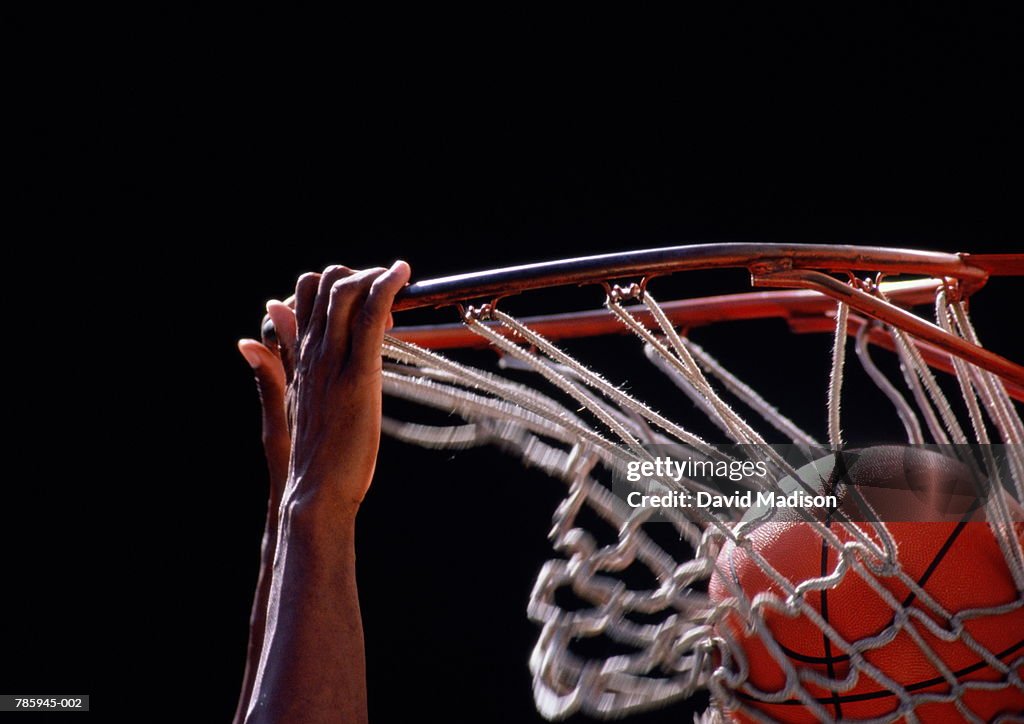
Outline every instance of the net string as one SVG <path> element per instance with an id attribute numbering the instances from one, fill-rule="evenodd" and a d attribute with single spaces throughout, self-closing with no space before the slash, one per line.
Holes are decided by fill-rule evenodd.
<path id="1" fill-rule="evenodd" d="M 726 369 L 712 356 L 693 340 L 687 338 L 687 345 L 690 352 L 704 370 L 719 380 L 726 390 L 757 413 L 768 424 L 796 444 L 811 446 L 818 446 L 817 441 L 767 401 L 759 394 Z"/>
<path id="2" fill-rule="evenodd" d="M 623 307 L 618 297 L 609 295 L 606 301 L 606 307 L 635 334 L 645 342 L 645 353 L 648 358 L 660 360 L 659 367 L 694 400 L 709 413 L 709 417 L 736 443 L 749 446 L 746 452 L 763 453 L 757 456 L 772 462 L 776 469 L 783 469 L 788 475 L 794 472 L 783 459 L 767 446 L 763 438 L 715 392 L 664 312 L 648 292 L 644 291 L 640 293 L 644 304 L 651 313 L 671 347 L 671 351 L 664 343 Z M 656 358 L 647 352 L 648 347 L 656 353 Z"/>
<path id="3" fill-rule="evenodd" d="M 514 416 L 519 409 L 532 413 L 544 421 L 536 424 L 537 432 L 569 431 L 573 436 L 589 443 L 609 459 L 623 465 L 637 458 L 612 443 L 583 423 L 564 407 L 546 397 L 494 375 L 466 365 L 457 364 L 435 353 L 394 338 L 386 337 L 383 349 L 385 355 L 396 361 L 408 364 L 425 363 L 428 367 L 420 367 L 417 375 L 436 367 L 495 397 L 490 398 L 466 392 L 453 385 L 444 386 L 416 376 L 404 381 L 397 375 L 384 374 L 385 387 L 390 385 L 397 390 L 404 388 L 408 393 L 410 383 L 414 386 L 408 399 L 417 399 L 417 386 L 436 392 L 438 396 L 429 399 L 441 406 L 447 397 L 458 407 L 468 402 L 477 402 L 482 405 L 476 413 L 467 409 L 470 414 L 487 415 L 487 407 L 492 406 Z M 524 422 L 528 424 L 534 423 L 535 418 L 525 417 Z"/>
<path id="4" fill-rule="evenodd" d="M 937 441 L 947 443 L 951 440 L 954 445 L 966 445 L 968 440 L 952 409 L 948 399 L 942 391 L 930 367 L 924 360 L 917 346 L 909 339 L 909 335 L 903 331 L 893 327 L 892 334 L 897 338 L 906 358 L 903 363 L 908 364 L 922 384 L 941 420 L 941 425 L 935 423 L 932 434 L 937 436 Z M 883 291 L 879 288 L 879 296 L 887 301 Z"/>
<path id="5" fill-rule="evenodd" d="M 641 402 L 623 392 L 556 347 L 543 337 L 503 312 L 495 310 L 492 315 L 503 325 L 517 334 L 551 359 L 572 369 L 583 383 L 594 388 L 623 407 L 638 413 L 681 441 L 709 457 L 720 458 L 722 454 L 698 436 L 670 421 Z M 499 349 L 535 367 L 543 374 L 542 368 L 533 361 L 535 357 L 476 320 L 468 322 L 469 328 L 487 339 Z M 564 378 L 550 380 L 571 395 L 576 396 L 572 384 Z"/>
<path id="6" fill-rule="evenodd" d="M 829 382 L 829 387 L 827 408 L 828 412 L 828 433 L 829 443 L 833 450 L 839 450 L 842 446 L 841 421 L 841 394 L 844 368 L 849 306 L 844 303 L 838 303 L 837 308 L 836 320 L 833 343 L 832 363 Z"/>
<path id="7" fill-rule="evenodd" d="M 992 507 L 987 512 L 992 526 L 992 530 L 1011 572 L 1018 592 L 1024 593 L 1024 553 L 1020 540 L 1016 535 L 1007 500 L 1008 494 L 1003 485 L 999 467 L 992 454 L 991 442 L 981 409 L 978 404 L 978 394 L 972 382 L 974 378 L 968 370 L 967 363 L 953 355 L 954 369 L 982 455 L 988 476 L 990 495 L 986 504 Z M 936 316 L 943 329 L 950 333 L 958 333 L 952 311 L 948 303 L 945 289 L 941 288 L 936 297 Z"/>
<path id="8" fill-rule="evenodd" d="M 614 417 L 645 445 L 654 444 L 672 447 L 685 448 L 679 442 L 657 431 L 640 415 L 630 410 L 624 410 L 610 402 L 606 403 L 600 400 L 598 396 L 586 387 L 581 385 L 578 389 L 580 393 L 588 396 L 598 404 L 607 404 L 606 411 Z M 503 354 L 498 361 L 498 368 L 535 373 L 534 366 L 525 364 L 518 359 Z M 577 380 L 579 379 L 572 369 L 548 360 L 544 359 L 543 363 L 551 366 L 564 376 Z"/>
<path id="9" fill-rule="evenodd" d="M 708 448 L 705 442 L 666 419 L 646 405 L 618 389 L 555 346 L 539 334 L 518 322 L 507 314 L 494 310 L 491 314 L 516 335 L 552 359 L 567 365 L 588 385 L 594 387 L 626 408 L 630 409 L 671 433 L 685 443 L 695 440 L 700 444 L 695 446 L 699 452 L 706 453 Z M 503 351 L 520 359 L 543 373 L 544 367 L 533 354 L 471 318 L 467 322 L 471 329 L 482 335 Z M 829 529 L 803 509 L 796 509 L 806 522 L 817 527 L 819 534 L 837 545 L 839 541 Z M 696 508 L 697 514 L 716 527 L 730 539 L 734 537 L 731 529 L 723 527 L 721 519 L 717 516 L 710 516 L 700 508 Z M 787 473 L 793 476 L 808 491 L 813 490 L 790 466 L 769 447 L 764 446 L 766 451 L 774 456 Z M 633 318 L 629 318 L 636 323 L 633 329 L 643 333 L 642 338 L 646 341 L 653 339 L 648 330 Z M 856 528 L 855 535 L 862 544 L 871 547 L 875 544 Z M 767 477 L 766 482 L 771 491 L 783 492 L 773 477 Z M 656 308 L 665 327 L 670 327 L 663 312 L 651 298 L 650 303 Z M 697 490 L 704 487 L 689 478 L 683 478 L 683 482 Z M 568 381 L 545 375 L 560 386 Z M 585 399 L 576 391 L 569 388 L 568 392 L 578 399 Z M 843 519 L 843 513 L 837 513 L 838 518 Z M 718 451 L 712 450 L 715 454 L 722 455 Z"/>
<path id="10" fill-rule="evenodd" d="M 675 331 L 664 312 L 650 294 L 644 290 L 642 297 L 660 328 L 671 341 L 673 350 L 680 354 L 679 358 L 673 356 L 661 341 L 621 304 L 617 297 L 610 295 L 606 303 L 609 310 L 644 342 L 657 351 L 673 381 L 692 387 L 715 413 L 724 417 L 731 413 L 733 425 L 728 428 L 733 431 L 750 427 L 740 417 L 733 412 L 699 372 L 687 349 L 688 344 Z M 817 492 L 812 484 L 804 480 L 797 471 L 756 433 L 734 433 L 733 437 L 735 441 L 749 445 L 748 450 L 760 451 L 787 476 L 796 481 L 808 494 Z M 817 528 L 820 534 L 834 544 L 839 544 L 830 529 L 801 508 L 795 511 L 805 522 Z M 777 493 L 784 492 L 778 484 L 778 476 L 770 476 L 765 479 L 766 488 Z M 854 536 L 869 547 L 875 544 L 857 528 Z M 835 511 L 836 521 L 849 520 L 842 511 Z M 728 409 L 730 413 L 720 412 Z"/>
<path id="11" fill-rule="evenodd" d="M 863 368 L 875 384 L 893 404 L 907 434 L 908 443 L 912 445 L 920 445 L 924 443 L 924 439 L 920 423 L 915 412 L 906 399 L 881 371 L 873 361 L 867 344 L 869 325 L 865 324 L 857 332 L 855 343 L 855 351 Z"/>
<path id="12" fill-rule="evenodd" d="M 1016 485 L 1017 499 L 1024 501 L 1024 425 L 1004 385 L 998 376 L 972 365 L 968 369 L 987 410 L 991 413 L 1001 437 L 1008 445 L 1008 455 L 1014 474 L 1012 478 Z M 973 344 L 980 345 L 980 342 L 967 313 L 966 302 L 960 301 L 949 306 L 961 335 Z"/>

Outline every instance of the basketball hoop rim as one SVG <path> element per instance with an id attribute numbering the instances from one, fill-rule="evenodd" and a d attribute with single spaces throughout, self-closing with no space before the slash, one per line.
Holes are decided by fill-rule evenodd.
<path id="1" fill-rule="evenodd" d="M 729 242 L 674 246 L 564 259 L 460 274 L 416 282 L 405 288 L 396 298 L 393 310 L 398 311 L 427 307 L 443 307 L 475 299 L 492 299 L 531 290 L 561 286 L 595 284 L 618 278 L 642 276 L 647 279 L 683 271 L 734 268 L 746 268 L 753 274 L 805 269 L 839 272 L 870 271 L 886 274 L 919 274 L 935 278 L 959 279 L 966 294 L 974 293 L 992 275 L 1024 275 L 1024 254 L 976 255 L 864 246 L 816 244 L 740 243 Z"/>
<path id="2" fill-rule="evenodd" d="M 683 323 L 685 317 L 696 323 L 693 311 L 700 309 L 712 319 L 745 319 L 776 316 L 791 319 L 801 314 L 820 312 L 820 302 L 842 302 L 866 316 L 901 329 L 949 355 L 960 357 L 1013 383 L 1016 398 L 1024 386 L 1024 367 L 951 334 L 905 311 L 896 298 L 887 301 L 823 273 L 870 271 L 879 275 L 916 274 L 932 277 L 932 299 L 942 285 L 949 285 L 956 298 L 967 298 L 983 286 L 990 276 L 1024 275 L 1024 254 L 973 255 L 886 248 L 813 244 L 771 244 L 725 243 L 668 247 L 545 262 L 451 276 L 414 283 L 397 295 L 394 311 L 428 307 L 443 307 L 481 298 L 493 302 L 512 294 L 549 287 L 606 283 L 614 279 L 640 277 L 642 288 L 651 278 L 684 271 L 745 267 L 750 272 L 753 286 L 793 287 L 806 290 L 813 296 L 779 293 L 758 296 L 738 294 L 715 297 L 712 304 L 686 306 L 686 301 L 669 313 L 675 323 Z M 605 333 L 610 330 L 581 313 L 531 320 L 536 323 L 546 322 L 547 334 L 553 339 Z M 449 348 L 468 337 L 440 327 L 396 328 L 395 335 L 436 349 L 443 338 Z M 908 294 L 902 304 L 920 303 Z"/>

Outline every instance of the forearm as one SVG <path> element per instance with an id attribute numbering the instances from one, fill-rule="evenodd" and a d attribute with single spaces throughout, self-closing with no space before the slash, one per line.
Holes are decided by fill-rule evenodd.
<path id="1" fill-rule="evenodd" d="M 239 700 L 233 720 L 234 724 L 242 724 L 248 710 L 262 650 L 277 541 L 280 504 L 289 469 L 291 441 L 288 426 L 286 400 L 286 374 L 283 359 L 291 360 L 291 349 L 272 349 L 253 340 L 240 340 L 239 349 L 254 372 L 260 397 L 263 416 L 262 422 L 263 444 L 268 466 L 269 485 L 266 521 L 262 543 L 258 579 L 250 616 L 250 628 L 245 668 Z"/>
<path id="2" fill-rule="evenodd" d="M 278 502 L 272 498 L 269 504 L 261 551 L 260 565 L 256 589 L 250 617 L 250 628 L 245 667 L 240 697 L 233 720 L 233 724 L 242 724 L 245 720 L 256 678 L 265 634 L 267 612 L 273 574 L 273 569 L 278 533 Z"/>
<path id="3" fill-rule="evenodd" d="M 293 722 L 316 724 L 323 722 L 363 722 L 367 721 L 364 646 L 355 575 L 354 512 L 285 505 L 282 512 L 267 611 L 266 631 L 247 719 L 250 724 Z"/>

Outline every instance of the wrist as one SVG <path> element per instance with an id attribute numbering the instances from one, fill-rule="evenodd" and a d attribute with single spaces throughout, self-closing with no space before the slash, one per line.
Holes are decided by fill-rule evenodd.
<path id="1" fill-rule="evenodd" d="M 355 515 L 340 516 L 331 507 L 307 500 L 299 501 L 286 499 L 282 504 L 276 550 L 273 564 L 275 576 L 287 587 L 294 585 L 306 586 L 315 581 L 328 582 L 349 574 L 355 570 Z"/>
<path id="2" fill-rule="evenodd" d="M 330 495 L 319 486 L 304 486 L 300 480 L 290 481 L 279 508 L 278 525 L 285 538 L 301 540 L 317 546 L 324 544 L 335 547 L 340 543 L 354 542 L 355 522 L 359 506 L 358 501 L 347 501 L 335 495 Z"/>

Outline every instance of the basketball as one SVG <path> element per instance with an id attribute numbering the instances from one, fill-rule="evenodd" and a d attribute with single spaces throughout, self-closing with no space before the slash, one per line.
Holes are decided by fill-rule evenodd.
<path id="1" fill-rule="evenodd" d="M 952 721 L 965 717 L 952 698 L 986 721 L 1024 711 L 1024 690 L 1007 682 L 1008 668 L 1024 647 L 1024 608 L 1003 554 L 988 523 L 979 516 L 957 522 L 891 522 L 884 524 L 895 546 L 895 565 L 928 595 L 923 597 L 885 565 L 884 556 L 854 544 L 852 532 L 834 523 L 826 524 L 848 553 L 850 567 L 841 571 L 841 552 L 825 540 L 812 524 L 790 520 L 763 524 L 749 533 L 750 547 L 795 587 L 804 582 L 802 600 L 847 643 L 858 644 L 864 662 L 881 674 L 877 681 L 860 666 L 851 666 L 851 654 L 828 636 L 806 611 L 761 607 L 755 614 L 733 606 L 716 626 L 749 667 L 748 685 L 736 692 L 740 707 L 730 712 L 735 721 L 755 721 L 744 707 L 777 720 L 808 723 L 818 720 L 805 702 L 790 696 L 767 702 L 771 696 L 787 690 L 787 667 L 791 666 L 802 687 L 836 719 L 867 719 L 891 716 L 901 711 L 897 688 L 915 696 L 933 695 L 934 699 L 917 705 L 913 712 L 923 721 Z M 709 586 L 710 597 L 717 605 L 739 597 L 757 605 L 758 598 L 786 602 L 787 594 L 746 551 L 729 540 L 720 552 Z M 884 551 L 877 531 L 870 523 L 857 523 L 863 534 Z M 778 646 L 775 654 L 750 623 L 763 625 Z M 886 452 L 866 456 L 873 460 L 860 471 L 878 467 L 878 461 L 890 456 Z M 826 689 L 812 681 L 816 675 L 836 682 Z M 1024 524 L 1016 522 L 1012 534 L 1024 541 Z M 835 579 L 808 587 L 805 582 L 830 576 Z M 984 659 L 978 648 L 992 652 L 997 661 Z M 936 461 L 930 466 L 934 473 L 944 465 Z M 977 686 L 981 682 L 993 682 L 995 686 Z M 938 661 L 929 659 L 928 648 Z"/>

